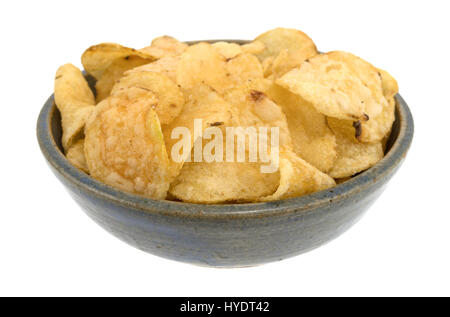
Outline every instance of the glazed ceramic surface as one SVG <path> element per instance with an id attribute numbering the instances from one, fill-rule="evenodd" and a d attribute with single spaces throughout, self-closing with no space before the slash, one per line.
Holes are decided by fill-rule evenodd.
<path id="1" fill-rule="evenodd" d="M 44 105 L 37 122 L 37 135 L 40 146 L 50 168 L 89 217 L 114 236 L 139 249 L 166 258 L 205 266 L 228 267 L 250 266 L 285 259 L 318 247 L 342 234 L 357 221 L 382 193 L 391 178 L 396 172 L 405 158 L 413 136 L 413 120 L 407 105 L 400 95 L 396 96 L 396 118 L 384 158 L 373 167 L 345 182 L 330 189 L 301 197 L 265 203 L 206 205 L 154 200 L 130 194 L 117 190 L 94 179 L 71 165 L 64 157 L 60 141 L 61 135 L 60 114 L 55 106 L 52 94 Z M 240 43 L 245 41 L 234 41 Z"/>

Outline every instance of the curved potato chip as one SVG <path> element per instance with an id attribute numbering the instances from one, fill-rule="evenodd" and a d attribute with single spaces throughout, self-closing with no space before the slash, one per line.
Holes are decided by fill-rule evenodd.
<path id="1" fill-rule="evenodd" d="M 335 131 L 344 135 L 348 138 L 362 142 L 369 143 L 377 143 L 383 140 L 390 133 L 395 117 L 395 98 L 390 97 L 387 104 L 378 115 L 371 117 L 366 121 L 359 121 L 341 120 L 330 117 L 327 118 L 329 126 Z"/>
<path id="2" fill-rule="evenodd" d="M 129 57 L 133 56 L 141 58 L 150 62 L 156 59 L 153 55 L 133 49 L 133 48 L 126 47 L 116 43 L 103 43 L 89 47 L 84 53 L 81 58 L 82 63 L 84 68 L 88 74 L 90 74 L 97 79 L 100 79 L 104 71 L 116 60 L 121 58 L 126 60 L 128 56 Z"/>
<path id="3" fill-rule="evenodd" d="M 239 86 L 253 80 L 258 79 L 263 79 L 264 75 L 262 66 L 258 59 L 252 54 L 243 53 L 235 57 L 228 60 L 226 64 L 226 69 L 228 78 L 230 82 L 228 88 Z"/>
<path id="4" fill-rule="evenodd" d="M 212 47 L 227 60 L 235 57 L 243 52 L 241 46 L 235 43 L 232 43 L 221 41 L 212 44 Z"/>
<path id="5" fill-rule="evenodd" d="M 175 83 L 176 83 L 176 75 L 178 64 L 181 58 L 180 56 L 165 56 L 158 60 L 129 70 L 123 74 L 126 75 L 137 72 L 153 72 L 160 73 L 165 75 Z"/>
<path id="6" fill-rule="evenodd" d="M 266 58 L 272 56 L 276 56 L 283 50 L 287 50 L 287 51 L 292 59 L 299 63 L 317 54 L 317 50 L 313 41 L 304 33 L 298 30 L 286 28 L 275 28 L 277 29 L 270 30 L 258 36 L 255 40 L 261 42 L 265 45 L 265 49 L 261 52 L 255 55 L 262 61 Z"/>
<path id="7" fill-rule="evenodd" d="M 84 139 L 80 139 L 72 145 L 68 150 L 66 154 L 66 158 L 67 158 L 69 162 L 79 169 L 86 173 L 89 173 L 88 168 L 85 157 L 84 150 Z"/>
<path id="8" fill-rule="evenodd" d="M 275 101 L 282 109 L 286 116 L 294 151 L 297 155 L 321 171 L 326 173 L 334 164 L 336 157 L 336 142 L 334 134 L 328 126 L 325 116 L 317 111 L 314 107 L 304 100 L 299 96 L 292 93 L 277 84 L 273 84 L 269 89 L 265 91 L 271 99 Z"/>
<path id="9" fill-rule="evenodd" d="M 165 35 L 160 37 L 153 39 L 151 45 L 144 48 L 139 51 L 152 55 L 157 58 L 162 58 L 166 56 L 174 56 L 182 54 L 186 50 L 188 46 L 187 44 L 181 42 L 174 38 L 170 36 Z"/>
<path id="10" fill-rule="evenodd" d="M 327 189 L 336 185 L 335 181 L 331 177 L 317 169 L 296 155 L 294 152 L 287 148 L 280 150 L 279 158 L 280 182 L 276 191 L 271 195 L 258 199 L 261 201 L 269 201 L 296 197 Z"/>
<path id="11" fill-rule="evenodd" d="M 393 123 L 395 119 L 395 99 L 392 97 L 388 99 L 387 104 L 378 115 L 374 116 L 367 121 L 361 123 L 361 132 L 358 131 L 358 126 L 356 123 L 355 134 L 360 142 L 373 143 L 381 142 L 385 136 L 386 136 L 390 133 Z"/>
<path id="12" fill-rule="evenodd" d="M 223 162 L 186 162 L 181 169 L 180 173 L 171 185 L 169 192 L 179 199 L 190 202 L 215 203 L 232 201 L 236 202 L 251 201 L 264 196 L 269 195 L 275 191 L 279 183 L 279 175 L 278 171 L 271 173 L 261 173 L 261 162 L 226 162 L 226 136 L 224 136 L 224 153 Z M 286 119 L 279 106 L 274 103 L 261 92 L 254 90 L 249 86 L 258 87 L 256 82 L 251 85 L 246 85 L 227 91 L 223 101 L 216 93 L 212 92 L 209 101 L 203 101 L 204 105 L 215 104 L 222 111 L 229 108 L 220 121 L 212 122 L 206 126 L 220 126 L 224 131 L 226 126 L 253 127 L 264 126 L 271 127 L 280 126 L 281 139 L 289 139 L 287 128 Z M 246 139 L 245 156 L 249 157 L 248 139 Z M 235 150 L 237 140 L 233 139 Z M 217 98 L 216 103 L 211 102 Z M 193 104 L 198 106 L 198 102 Z"/>
<path id="13" fill-rule="evenodd" d="M 225 100 L 232 105 L 233 121 L 232 119 L 233 126 L 246 127 L 266 127 L 270 128 L 275 127 L 279 127 L 279 146 L 281 147 L 291 145 L 292 142 L 289 131 L 286 117 L 280 106 L 267 97 L 267 96 L 264 92 L 266 81 L 258 81 L 260 82 L 255 82 L 228 90 L 224 96 Z"/>
<path id="14" fill-rule="evenodd" d="M 383 93 L 387 99 L 392 98 L 398 93 L 399 88 L 397 82 L 388 72 L 381 69 L 378 69 L 379 74 L 380 78 L 381 76 Z"/>
<path id="15" fill-rule="evenodd" d="M 243 52 L 256 55 L 257 54 L 261 53 L 265 48 L 265 46 L 263 42 L 259 41 L 252 41 L 252 42 L 245 44 L 241 45 L 241 48 Z"/>
<path id="16" fill-rule="evenodd" d="M 275 58 L 273 57 L 275 56 L 271 56 L 266 58 L 262 61 L 263 73 L 264 71 L 264 77 L 269 77 L 272 73 L 272 64 Z"/>
<path id="17" fill-rule="evenodd" d="M 380 113 L 374 116 L 369 117 L 367 121 L 360 121 L 340 120 L 335 118 L 329 117 L 328 122 L 331 128 L 347 136 L 348 138 L 368 143 L 376 143 L 386 139 L 390 132 L 393 123 L 395 119 L 395 101 L 394 97 L 398 91 L 398 86 L 396 81 L 390 74 L 378 68 L 378 73 L 382 83 L 382 90 L 387 102 L 383 107 Z"/>
<path id="18" fill-rule="evenodd" d="M 128 56 L 117 59 L 111 63 L 98 80 L 95 85 L 96 91 L 96 101 L 99 102 L 106 98 L 110 93 L 112 88 L 117 81 L 123 76 L 124 72 L 133 68 L 149 63 L 147 59 L 137 56 Z"/>
<path id="19" fill-rule="evenodd" d="M 174 177 L 178 175 L 184 163 L 185 158 L 180 162 L 175 162 L 172 158 L 172 149 L 175 144 L 180 140 L 172 137 L 172 131 L 177 128 L 184 127 L 190 131 L 191 138 L 190 149 L 195 142 L 194 137 L 194 119 L 202 119 L 202 132 L 208 127 L 220 124 L 225 125 L 229 124 L 232 116 L 230 106 L 218 93 L 208 86 L 202 84 L 185 91 L 186 102 L 181 112 L 170 124 L 162 125 L 162 129 L 167 150 L 170 160 L 171 175 Z"/>
<path id="20" fill-rule="evenodd" d="M 367 62 L 349 53 L 336 51 L 315 56 L 306 61 L 277 80 L 278 84 L 299 95 L 312 104 L 320 112 L 330 117 L 334 117 L 338 119 L 367 121 L 372 116 L 378 115 L 387 104 L 382 90 L 381 79 L 376 68 Z"/>
<path id="21" fill-rule="evenodd" d="M 184 96 L 176 84 L 163 74 L 152 72 L 135 72 L 122 77 L 114 86 L 111 93 L 113 93 L 119 90 L 131 87 L 136 87 L 153 92 L 160 101 L 154 109 L 158 115 L 159 121 L 163 124 L 169 124 L 173 119 L 179 115 L 183 107 L 185 101 Z"/>
<path id="22" fill-rule="evenodd" d="M 63 135 L 62 136 L 62 145 L 66 151 L 70 148 L 72 144 L 82 132 L 86 121 L 91 112 L 94 108 L 95 102 L 94 96 L 89 86 L 80 70 L 72 64 L 65 64 L 57 70 L 55 78 L 54 97 L 56 105 L 61 114 Z"/>
<path id="23" fill-rule="evenodd" d="M 268 164 L 260 161 L 248 162 L 250 155 L 249 138 L 245 138 L 245 154 L 247 161 L 243 162 L 227 162 L 225 156 L 222 162 L 186 162 L 178 176 L 171 185 L 170 194 L 184 201 L 210 203 L 235 201 L 239 202 L 250 201 L 272 194 L 279 185 L 279 170 L 269 173 L 262 172 L 261 167 Z M 290 138 L 285 116 L 280 107 L 267 97 L 262 91 L 271 81 L 259 80 L 225 91 L 224 99 L 229 104 L 232 115 L 229 120 L 218 122 L 223 131 L 229 126 L 242 128 L 249 127 L 265 127 L 269 128 L 280 127 L 280 146 L 290 146 Z M 229 131 L 224 139 L 224 151 L 227 152 L 226 141 Z M 233 138 L 234 149 L 236 149 L 237 138 Z M 226 104 L 219 104 L 223 110 L 227 108 Z M 216 123 L 209 126 L 217 126 Z M 268 152 L 272 151 L 268 147 Z"/>
<path id="24" fill-rule="evenodd" d="M 223 91 L 225 87 L 229 87 L 229 83 L 230 81 L 226 75 L 226 65 L 225 58 L 221 55 L 208 43 L 199 43 L 189 47 L 182 55 L 177 70 L 177 83 L 184 89 L 189 89 L 200 84 L 205 84 L 218 91 Z"/>
<path id="25" fill-rule="evenodd" d="M 270 75 L 271 79 L 276 79 L 282 76 L 292 69 L 297 67 L 307 59 L 303 56 L 290 53 L 287 49 L 283 49 L 272 61 L 270 67 L 272 68 L 266 72 Z"/>
<path id="26" fill-rule="evenodd" d="M 261 173 L 259 163 L 243 162 L 186 162 L 178 176 L 170 186 L 169 193 L 179 199 L 186 202 L 203 203 L 242 202 L 257 200 L 255 199 L 272 194 L 277 189 L 279 182 L 279 173 Z"/>
<path id="27" fill-rule="evenodd" d="M 85 155 L 90 174 L 95 178 L 107 184 L 128 192 L 138 194 L 157 199 L 165 199 L 169 185 L 169 163 L 158 117 L 152 108 L 159 100 L 149 91 L 146 96 L 141 96 L 133 101 L 134 90 L 140 90 L 133 87 L 114 94 L 100 103 L 90 117 L 85 129 Z M 133 91 L 133 95 L 126 95 Z"/>
<path id="28" fill-rule="evenodd" d="M 371 167 L 377 163 L 384 155 L 382 145 L 379 141 L 379 143 L 371 144 L 361 143 L 348 138 L 344 135 L 340 133 L 335 133 L 337 145 L 337 158 L 333 167 L 328 174 L 334 178 L 341 178 L 348 177 Z"/>

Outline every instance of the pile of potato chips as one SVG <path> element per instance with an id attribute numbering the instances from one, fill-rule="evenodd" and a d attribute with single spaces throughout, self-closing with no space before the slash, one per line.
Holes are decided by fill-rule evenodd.
<path id="1" fill-rule="evenodd" d="M 202 43 L 188 45 L 166 35 L 155 39 L 144 49 L 129 48 L 113 43 L 103 43 L 88 48 L 81 57 L 85 71 L 96 79 L 95 94 L 90 89 L 81 71 L 71 64 L 62 65 L 57 71 L 55 79 L 55 102 L 61 114 L 63 132 L 62 143 L 67 159 L 75 166 L 99 180 L 118 189 L 156 199 L 165 199 L 196 203 L 235 203 L 269 201 L 299 196 L 329 188 L 376 164 L 384 156 L 384 146 L 389 136 L 394 119 L 395 102 L 394 97 L 398 90 L 397 83 L 388 73 L 349 53 L 340 51 L 319 53 L 313 41 L 304 33 L 295 29 L 278 28 L 261 34 L 253 41 L 243 45 L 228 42 Z M 262 162 L 172 161 L 170 154 L 177 140 L 171 138 L 172 129 L 184 126 L 194 133 L 194 119 L 202 119 L 202 132 L 213 126 L 222 129 L 234 127 L 279 127 L 279 169 L 272 173 L 261 173 Z M 191 140 L 191 148 L 198 142 L 207 142 L 201 138 Z"/>

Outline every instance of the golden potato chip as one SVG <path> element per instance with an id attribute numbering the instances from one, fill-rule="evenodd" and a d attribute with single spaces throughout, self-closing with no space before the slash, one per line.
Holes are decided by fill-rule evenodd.
<path id="1" fill-rule="evenodd" d="M 254 40 L 264 43 L 265 49 L 261 52 L 255 55 L 262 61 L 268 57 L 273 56 L 278 56 L 282 50 L 287 50 L 288 53 L 291 59 L 295 60 L 298 65 L 303 61 L 317 54 L 317 50 L 313 41 L 304 33 L 298 30 L 286 28 L 276 28 L 260 35 Z"/>
<path id="2" fill-rule="evenodd" d="M 257 54 L 261 53 L 265 48 L 265 46 L 263 42 L 259 41 L 252 41 L 252 42 L 245 44 L 241 45 L 241 48 L 243 52 L 256 55 Z"/>
<path id="3" fill-rule="evenodd" d="M 68 150 L 66 154 L 66 158 L 67 158 L 69 162 L 79 169 L 85 172 L 85 173 L 89 173 L 85 157 L 84 150 L 84 139 L 80 139 L 74 143 Z"/>
<path id="4" fill-rule="evenodd" d="M 229 81 L 230 81 L 227 88 L 230 88 L 242 85 L 256 79 L 262 79 L 264 75 L 262 66 L 258 59 L 252 54 L 243 53 L 233 58 L 228 60 L 226 64 L 226 73 Z"/>
<path id="5" fill-rule="evenodd" d="M 269 89 L 265 91 L 269 97 L 279 105 L 286 116 L 289 130 L 293 145 L 294 152 L 300 157 L 321 171 L 326 173 L 334 164 L 336 157 L 336 141 L 333 133 L 328 126 L 325 116 L 317 111 L 314 107 L 299 96 L 292 93 L 277 84 L 273 84 Z"/>
<path id="6" fill-rule="evenodd" d="M 202 120 L 202 133 L 207 127 L 221 125 L 229 125 L 232 115 L 230 105 L 215 91 L 207 85 L 200 84 L 193 87 L 185 92 L 186 101 L 180 114 L 170 124 L 162 125 L 162 129 L 168 154 L 171 159 L 171 175 L 174 177 L 178 175 L 184 163 L 184 159 L 180 162 L 175 162 L 172 157 L 176 148 L 172 149 L 178 142 L 179 138 L 172 138 L 172 133 L 176 128 L 183 127 L 188 128 L 191 138 L 189 150 L 194 143 L 194 120 L 198 119 Z M 180 155 L 179 151 L 177 154 Z"/>
<path id="7" fill-rule="evenodd" d="M 223 56 L 226 60 L 231 59 L 235 57 L 243 52 L 241 46 L 235 43 L 232 43 L 221 41 L 212 44 L 212 47 L 217 50 L 217 52 Z"/>
<path id="8" fill-rule="evenodd" d="M 85 127 L 85 155 L 90 174 L 95 178 L 107 184 L 125 191 L 138 194 L 157 199 L 165 199 L 169 186 L 169 162 L 166 151 L 159 121 L 157 115 L 153 110 L 159 100 L 150 92 L 145 95 L 139 94 L 139 98 L 135 98 L 137 91 L 142 89 L 132 87 L 115 93 L 100 103 L 90 117 Z"/>
<path id="9" fill-rule="evenodd" d="M 395 99 L 392 97 L 388 99 L 387 104 L 378 115 L 371 118 L 367 121 L 361 123 L 361 132 L 358 131 L 358 125 L 354 123 L 355 129 L 355 134 L 360 142 L 373 143 L 381 142 L 385 136 L 389 135 L 393 123 L 395 119 Z"/>
<path id="10" fill-rule="evenodd" d="M 109 65 L 107 69 L 103 72 L 101 76 L 96 83 L 95 87 L 96 89 L 96 101 L 99 102 L 106 98 L 110 93 L 112 88 L 117 81 L 123 76 L 124 72 L 131 69 L 148 63 L 148 60 L 138 56 L 125 56 L 127 57 L 117 59 Z"/>
<path id="11" fill-rule="evenodd" d="M 249 137 L 245 136 L 245 154 L 244 162 L 239 162 L 236 151 L 233 151 L 231 160 L 237 160 L 232 162 L 227 162 L 227 153 L 223 153 L 222 162 L 186 162 L 178 176 L 171 185 L 169 192 L 174 196 L 184 201 L 208 203 L 228 202 L 232 201 L 236 202 L 251 201 L 272 194 L 279 185 L 279 175 L 278 170 L 268 173 L 263 173 L 261 169 L 263 165 L 268 166 L 269 163 L 258 160 L 250 163 L 250 144 Z M 212 124 L 209 126 L 219 126 L 224 132 L 223 147 L 225 152 L 227 151 L 226 142 L 228 135 L 227 127 L 239 128 L 254 127 L 265 127 L 269 128 L 280 127 L 280 146 L 288 146 L 290 142 L 286 119 L 280 107 L 271 100 L 257 88 L 263 89 L 267 84 L 263 79 L 226 91 L 224 98 L 231 106 L 231 116 L 229 120 L 226 119 Z M 237 139 L 233 135 L 234 150 L 237 150 Z M 270 155 L 271 149 L 269 144 L 267 149 Z M 220 108 L 226 108 L 225 104 Z M 270 139 L 270 130 L 268 138 Z"/>
<path id="12" fill-rule="evenodd" d="M 279 182 L 279 173 L 261 173 L 259 163 L 243 162 L 227 162 L 186 162 L 178 176 L 170 186 L 169 193 L 175 197 L 185 202 L 202 203 L 245 202 L 252 201 L 264 196 L 270 195 L 277 189 Z"/>
<path id="13" fill-rule="evenodd" d="M 207 43 L 201 43 L 190 46 L 182 55 L 177 70 L 177 82 L 182 88 L 187 89 L 191 88 L 199 84 L 205 84 L 209 86 L 220 93 L 224 93 L 227 90 L 233 87 L 238 86 L 254 79 L 263 78 L 263 73 L 262 66 L 258 60 L 254 55 L 246 53 L 239 54 L 232 58 L 227 59 L 220 53 L 218 49 Z"/>
<path id="14" fill-rule="evenodd" d="M 153 61 L 157 58 L 150 54 L 130 48 L 114 43 L 103 43 L 92 46 L 85 51 L 82 56 L 81 59 L 83 66 L 87 73 L 90 74 L 97 79 L 100 79 L 103 73 L 112 63 L 118 59 L 122 59 L 126 60 L 132 56 L 138 57 L 147 61 L 147 63 Z"/>
<path id="15" fill-rule="evenodd" d="M 55 103 L 59 106 L 63 107 L 67 104 L 80 103 L 95 105 L 95 99 L 93 93 L 83 75 L 81 71 L 75 66 L 71 64 L 66 64 L 58 68 L 55 77 Z"/>
<path id="16" fill-rule="evenodd" d="M 267 97 L 264 91 L 267 82 L 261 80 L 256 82 L 255 82 L 228 90 L 224 96 L 225 100 L 232 105 L 233 121 L 232 119 L 233 126 L 242 127 L 270 127 L 268 128 L 279 127 L 279 147 L 290 146 L 292 142 L 289 131 L 286 117 L 280 106 Z"/>
<path id="17" fill-rule="evenodd" d="M 181 58 L 180 56 L 165 56 L 158 60 L 129 70 L 123 74 L 126 75 L 137 72 L 155 72 L 160 73 L 165 75 L 175 83 L 176 83 L 176 76 L 178 64 Z"/>
<path id="18" fill-rule="evenodd" d="M 341 120 L 329 117 L 328 122 L 332 129 L 347 136 L 348 138 L 368 143 L 377 143 L 388 137 L 393 123 L 395 119 L 395 101 L 394 97 L 398 90 L 397 82 L 385 71 L 378 69 L 378 73 L 381 79 L 383 94 L 388 102 L 384 105 L 380 113 L 374 116 L 369 117 L 367 121 L 361 121 Z"/>
<path id="19" fill-rule="evenodd" d="M 274 56 L 272 56 L 265 58 L 262 62 L 263 71 L 264 73 L 264 77 L 268 77 L 271 75 L 272 71 L 272 64 L 274 60 Z"/>
<path id="20" fill-rule="evenodd" d="M 328 120 L 329 125 L 333 130 L 343 134 L 348 138 L 357 140 L 366 143 L 377 143 L 383 140 L 390 132 L 393 123 L 395 119 L 395 98 L 389 98 L 387 105 L 383 108 L 382 112 L 366 121 L 359 121 L 341 120 L 329 117 Z"/>
<path id="21" fill-rule="evenodd" d="M 366 121 L 371 117 L 378 115 L 387 104 L 382 90 L 381 79 L 375 67 L 350 53 L 337 51 L 318 55 L 306 61 L 277 80 L 278 84 L 292 91 L 311 103 L 320 112 L 327 116 L 345 120 L 359 121 Z"/>
<path id="22" fill-rule="evenodd" d="M 381 76 L 383 93 L 386 98 L 386 99 L 393 98 L 398 92 L 399 88 L 396 80 L 387 72 L 381 69 L 378 69 L 379 74 L 380 78 Z"/>
<path id="23" fill-rule="evenodd" d="M 341 134 L 346 136 L 345 137 L 356 142 L 358 142 L 357 136 L 357 132 L 355 131 L 358 131 L 358 135 L 361 134 L 361 121 L 342 120 L 331 117 L 327 117 L 326 116 L 328 125 L 333 132 L 337 134 Z"/>
<path id="24" fill-rule="evenodd" d="M 72 144 L 82 133 L 87 118 L 94 108 L 95 102 L 93 94 L 80 70 L 72 64 L 65 64 L 57 70 L 55 78 L 54 97 L 56 105 L 61 114 L 63 135 L 62 136 L 62 145 L 66 151 L 70 148 Z"/>
<path id="25" fill-rule="evenodd" d="M 280 149 L 279 160 L 280 182 L 276 191 L 271 195 L 258 199 L 261 201 L 269 201 L 290 198 L 300 196 L 327 189 L 331 187 L 335 186 L 335 181 L 331 177 L 317 169 L 299 157 L 292 151 L 288 148 Z"/>
<path id="26" fill-rule="evenodd" d="M 169 124 L 173 119 L 179 115 L 183 107 L 185 100 L 183 94 L 176 84 L 163 74 L 152 72 L 135 72 L 122 77 L 114 86 L 111 93 L 113 93 L 119 90 L 131 87 L 136 87 L 153 92 L 159 100 L 159 102 L 154 109 L 158 115 L 159 121 L 163 124 Z"/>
<path id="27" fill-rule="evenodd" d="M 140 51 L 151 55 L 159 59 L 168 56 L 176 56 L 181 54 L 187 49 L 188 45 L 179 41 L 172 37 L 166 35 L 153 39 L 151 45 L 140 50 Z"/>
<path id="28" fill-rule="evenodd" d="M 208 43 L 199 43 L 189 47 L 182 55 L 177 70 L 177 83 L 184 89 L 189 89 L 200 84 L 205 84 L 220 92 L 229 87 L 230 80 L 226 75 L 226 62 L 224 57 L 220 54 Z"/>
<path id="29" fill-rule="evenodd" d="M 341 178 L 348 177 L 371 167 L 377 163 L 384 156 L 382 145 L 381 143 L 368 144 L 359 142 L 348 138 L 344 135 L 336 132 L 337 152 L 337 158 L 333 167 L 328 174 L 334 178 Z"/>
<path id="30" fill-rule="evenodd" d="M 271 76 L 269 77 L 274 80 L 282 76 L 292 69 L 297 67 L 306 60 L 306 58 L 289 53 L 287 49 L 283 49 L 272 61 L 270 66 L 270 70 L 267 70 L 267 74 Z"/>

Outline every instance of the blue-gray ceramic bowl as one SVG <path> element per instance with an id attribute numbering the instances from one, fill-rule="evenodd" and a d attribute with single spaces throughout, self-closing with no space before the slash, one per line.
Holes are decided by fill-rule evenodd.
<path id="1" fill-rule="evenodd" d="M 381 194 L 404 160 L 413 138 L 413 120 L 407 105 L 400 95 L 396 96 L 396 118 L 384 158 L 374 166 L 343 183 L 332 188 L 301 197 L 264 203 L 207 205 L 154 200 L 122 192 L 92 178 L 70 164 L 63 155 L 60 139 L 61 135 L 60 114 L 55 106 L 52 94 L 45 103 L 39 116 L 37 124 L 37 135 L 40 147 L 52 171 L 88 216 L 110 233 L 129 244 L 146 252 L 166 258 L 205 266 L 224 267 L 235 267 L 250 266 L 280 260 L 297 255 L 318 247 L 342 234 L 357 221 Z"/>

